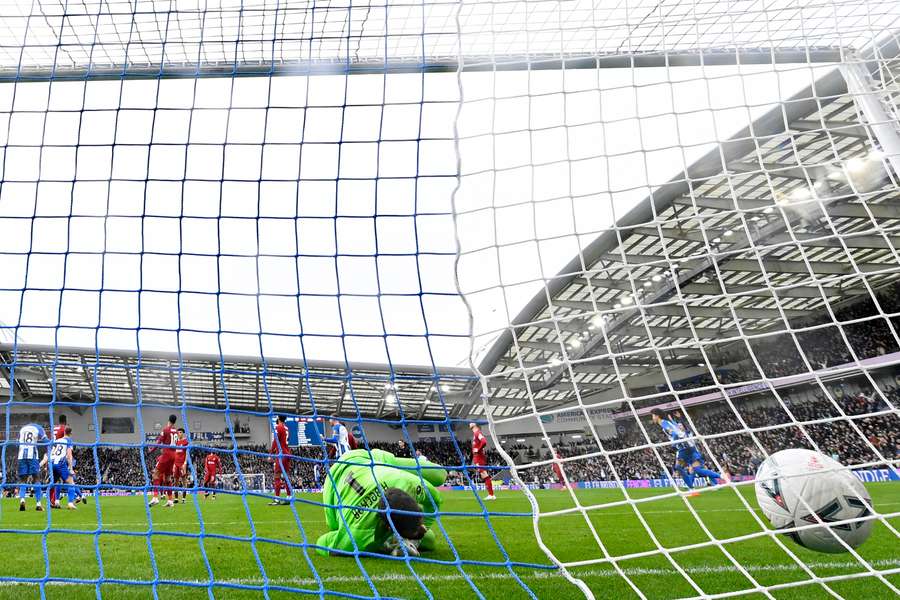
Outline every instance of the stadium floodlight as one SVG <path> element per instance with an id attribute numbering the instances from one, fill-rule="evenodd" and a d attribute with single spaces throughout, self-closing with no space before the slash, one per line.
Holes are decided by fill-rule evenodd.
<path id="1" fill-rule="evenodd" d="M 374 597 L 724 597 L 789 593 L 878 597 L 897 594 L 897 511 L 878 499 L 842 498 L 858 515 L 836 527 L 872 522 L 872 539 L 834 562 L 805 554 L 764 522 L 734 477 L 715 498 L 689 496 L 682 482 L 763 460 L 789 443 L 827 453 L 828 433 L 838 432 L 860 473 L 900 474 L 877 434 L 900 417 L 887 387 L 900 360 L 900 325 L 891 294 L 900 278 L 900 132 L 900 4 L 894 0 L 833 0 L 826 2 L 459 0 L 327 2 L 221 0 L 213 3 L 4 0 L 0 2 L 0 362 L 4 440 L 16 440 L 12 422 L 68 414 L 86 426 L 73 437 L 85 486 L 104 507 L 26 520 L 4 511 L 0 546 L 19 548 L 0 571 L 0 587 L 24 598 L 60 587 L 73 597 L 315 596 Z M 258 502 L 280 485 L 279 415 L 292 414 L 290 435 L 312 441 L 298 456 L 309 476 L 301 489 L 318 489 L 342 462 L 329 459 L 323 421 L 340 417 L 366 449 L 377 435 L 452 449 L 445 470 L 406 464 L 428 493 L 428 476 L 450 470 L 459 488 L 442 507 L 433 494 L 427 534 L 403 535 L 386 497 L 359 493 L 356 477 L 340 479 L 365 503 L 350 513 L 340 497 L 304 496 L 262 519 Z M 145 451 L 171 412 L 187 430 L 189 467 L 207 451 L 224 457 L 227 517 L 197 503 L 174 518 L 161 518 L 142 502 L 155 488 Z M 326 522 L 340 539 L 343 525 L 321 517 L 323 507 L 357 519 L 380 510 L 394 545 L 376 568 L 354 538 L 334 557 L 316 543 Z M 108 483 L 111 445 L 134 455 L 138 473 L 128 486 Z M 528 504 L 490 505 L 474 495 L 493 477 Z M 468 424 L 491 439 L 493 465 L 475 465 L 466 440 Z M 859 415 L 840 399 L 849 388 L 876 396 Z M 500 443 L 538 438 L 549 451 L 511 454 Z M 690 446 L 709 464 L 674 467 L 676 453 Z M 832 512 L 794 512 L 819 530 Z M 132 433 L 112 433 L 124 413 L 134 416 Z M 236 426 L 239 419 L 264 423 L 265 435 Z M 415 543 L 431 535 L 439 548 L 429 555 Z M 780 410 L 775 420 L 757 420 L 762 405 Z M 19 487 L 4 467 L 2 492 Z M 53 548 L 77 549 L 78 565 Z"/>

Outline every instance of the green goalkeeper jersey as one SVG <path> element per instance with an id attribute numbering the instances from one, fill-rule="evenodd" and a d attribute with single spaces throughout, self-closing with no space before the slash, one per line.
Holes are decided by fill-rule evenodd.
<path id="1" fill-rule="evenodd" d="M 424 550 L 434 546 L 435 537 L 431 529 L 436 517 L 427 513 L 437 513 L 443 500 L 435 486 L 442 485 L 446 477 L 446 470 L 432 463 L 397 457 L 386 451 L 361 449 L 344 453 L 340 458 L 340 462 L 332 466 L 323 486 L 326 522 L 329 531 L 318 538 L 319 554 L 328 555 L 326 548 L 351 552 L 356 550 L 381 553 L 387 540 L 394 535 L 378 511 L 382 496 L 375 479 L 382 488 L 397 488 L 411 495 L 423 507 L 425 527 L 429 530 L 419 547 Z"/>

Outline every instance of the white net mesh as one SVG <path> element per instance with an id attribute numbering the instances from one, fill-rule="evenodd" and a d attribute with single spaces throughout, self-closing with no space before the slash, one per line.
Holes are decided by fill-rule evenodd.
<path id="1" fill-rule="evenodd" d="M 658 65 L 618 72 L 577 68 L 461 76 L 464 95 L 460 119 L 461 184 L 455 199 L 461 244 L 460 281 L 475 324 L 473 363 L 483 377 L 483 397 L 474 410 L 491 418 L 494 437 L 522 484 L 619 489 L 602 500 L 570 488 L 566 505 L 532 494 L 536 532 L 544 548 L 587 594 L 604 595 L 600 573 L 621 578 L 629 592 L 641 597 L 721 596 L 754 592 L 776 598 L 784 587 L 839 597 L 897 593 L 897 563 L 886 549 L 898 542 L 891 482 L 872 486 L 874 510 L 862 519 L 876 522 L 873 540 L 837 560 L 827 560 L 772 533 L 753 496 L 753 476 L 763 460 L 782 449 L 811 448 L 835 459 L 866 482 L 896 480 L 900 432 L 898 381 L 898 168 L 900 164 L 896 17 L 879 19 L 860 46 L 845 47 L 851 21 L 795 7 L 756 4 L 710 6 L 661 4 L 632 8 L 620 52 L 673 51 L 698 41 L 694 48 L 834 44 L 842 48 L 838 66 L 809 64 L 713 66 Z M 705 464 L 693 482 L 703 500 L 690 500 L 684 479 L 695 477 L 676 463 L 676 445 L 650 417 L 653 408 L 687 432 Z M 583 14 L 579 23 L 606 43 L 606 20 L 598 13 Z M 831 3 L 827 10 L 869 12 L 872 4 Z M 731 475 L 730 489 L 719 492 L 707 473 Z M 564 35 L 564 18 L 533 37 Z"/>

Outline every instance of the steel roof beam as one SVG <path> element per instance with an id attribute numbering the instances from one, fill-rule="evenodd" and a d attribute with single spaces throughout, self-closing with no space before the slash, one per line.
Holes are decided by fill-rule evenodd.
<path id="1" fill-rule="evenodd" d="M 774 234 L 766 238 L 767 243 L 774 246 L 793 243 L 808 247 L 840 248 L 844 246 L 855 249 L 900 249 L 900 236 L 890 235 L 891 231 L 888 236 L 873 234 L 858 234 L 850 232 L 840 236 L 808 234 L 793 232 L 793 237 L 785 233 Z M 798 238 L 795 242 L 793 238 Z"/>
<path id="2" fill-rule="evenodd" d="M 841 239 L 847 247 L 865 249 L 889 249 L 884 236 L 875 234 L 860 234 L 849 232 L 841 235 L 839 241 L 838 236 L 825 232 L 821 235 L 794 231 L 792 235 L 785 233 L 773 233 L 759 237 L 748 249 L 767 250 L 773 247 L 792 243 L 812 247 L 841 247 Z M 662 228 L 662 236 L 668 240 L 689 240 L 703 243 L 724 235 L 724 230 L 706 230 L 705 237 L 702 231 Z M 659 239 L 660 232 L 654 229 L 641 227 L 634 230 L 636 234 Z M 893 231 L 887 236 L 894 248 L 900 248 L 900 236 L 892 236 Z M 721 257 L 719 261 L 724 263 L 725 257 Z M 739 229 L 736 234 L 742 233 Z"/>
<path id="3" fill-rule="evenodd" d="M 802 119 L 791 123 L 790 129 L 800 132 L 808 132 L 824 134 L 830 134 L 865 139 L 871 139 L 866 127 L 856 123 L 845 121 L 830 121 L 808 120 Z"/>
<path id="4" fill-rule="evenodd" d="M 842 197 L 837 201 L 823 198 L 821 203 L 814 201 L 807 201 L 796 206 L 819 210 L 824 206 L 831 218 L 853 218 L 868 219 L 872 216 L 885 219 L 894 218 L 900 218 L 900 207 L 888 203 L 864 204 L 849 201 L 852 197 Z M 700 208 L 731 212 L 754 210 L 779 206 L 770 200 L 755 200 L 741 199 L 737 200 L 738 207 L 735 206 L 735 199 L 726 197 L 719 198 L 705 197 L 692 200 L 689 195 L 675 201 L 682 206 L 696 206 Z M 790 210 L 790 205 L 784 208 Z"/>
<path id="5" fill-rule="evenodd" d="M 755 174 L 764 175 L 767 173 L 772 177 L 779 177 L 809 181 L 815 181 L 817 178 L 817 172 L 822 168 L 818 165 L 809 167 L 793 164 L 742 162 L 735 161 L 728 164 L 728 169 L 731 174 Z"/>
<path id="6" fill-rule="evenodd" d="M 726 329 L 702 327 L 696 327 L 692 330 L 688 327 L 677 327 L 669 328 L 661 326 L 650 326 L 646 327 L 639 323 L 619 326 L 612 335 L 627 337 L 636 337 L 647 339 L 647 328 L 655 341 L 664 338 L 711 339 L 739 336 L 738 330 L 733 328 Z M 727 316 L 726 312 L 723 316 Z"/>
<path id="7" fill-rule="evenodd" d="M 787 261 L 779 259 L 770 259 L 762 257 L 763 268 L 761 268 L 758 261 L 753 259 L 730 259 L 726 256 L 720 264 L 723 271 L 746 272 L 760 273 L 764 271 L 771 275 L 780 273 L 805 274 L 811 273 L 805 262 L 801 261 Z M 810 261 L 809 264 L 815 274 L 845 274 L 852 271 L 852 266 L 846 263 L 819 261 Z M 657 263 L 667 266 L 671 263 L 660 256 L 643 256 L 629 255 L 625 257 L 630 264 L 621 267 L 644 265 L 653 265 Z M 710 263 L 707 256 L 695 258 L 683 258 L 678 261 L 680 268 L 691 268 Z M 858 264 L 862 270 L 878 270 L 890 268 L 891 264 L 866 263 Z M 563 305 L 564 301 L 554 300 L 553 303 Z"/>
<path id="8" fill-rule="evenodd" d="M 868 292 L 863 288 L 842 288 L 811 286 L 803 284 L 798 284 L 794 286 L 775 289 L 756 285 L 740 285 L 726 284 L 724 292 L 719 283 L 703 283 L 691 282 L 681 287 L 683 294 L 697 294 L 703 296 L 716 296 L 724 298 L 726 293 L 732 296 L 758 296 L 771 298 L 775 295 L 782 298 L 808 298 L 837 297 Z"/>
<path id="9" fill-rule="evenodd" d="M 674 201 L 676 205 L 726 211 L 741 211 L 762 209 L 774 205 L 771 200 L 725 197 L 699 197 L 686 195 Z"/>
<path id="10" fill-rule="evenodd" d="M 587 374 L 605 374 L 614 372 L 609 357 L 604 359 L 608 364 L 599 365 L 592 363 L 576 363 L 571 365 L 575 372 Z M 646 372 L 648 365 L 624 364 L 617 360 L 616 362 L 621 372 L 631 374 L 637 374 Z M 505 358 L 500 364 L 506 366 L 510 371 L 519 373 L 520 366 L 518 361 L 514 358 Z M 522 366 L 536 370 L 548 367 L 547 363 L 531 361 L 522 361 Z M 492 377 L 496 377 L 497 373 L 495 372 Z"/>

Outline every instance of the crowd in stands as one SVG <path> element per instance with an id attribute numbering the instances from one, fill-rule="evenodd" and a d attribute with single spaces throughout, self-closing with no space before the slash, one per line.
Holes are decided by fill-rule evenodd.
<path id="1" fill-rule="evenodd" d="M 736 403 L 745 427 L 727 405 L 707 404 L 688 411 L 688 416 L 676 415 L 697 435 L 700 447 L 712 467 L 725 469 L 730 475 L 753 475 L 766 454 L 789 448 L 816 448 L 846 465 L 881 464 L 891 460 L 900 469 L 900 417 L 896 411 L 900 405 L 900 389 L 891 385 L 885 390 L 872 393 L 870 389 L 836 398 L 820 395 L 810 400 L 803 401 L 784 396 L 780 398 L 771 397 L 761 405 L 744 409 Z M 553 446 L 558 457 L 575 459 L 562 461 L 566 476 L 570 481 L 663 478 L 671 471 L 675 453 L 671 446 L 662 445 L 654 448 L 639 448 L 647 445 L 647 439 L 661 445 L 668 440 L 657 425 L 644 421 L 647 438 L 636 423 L 625 426 L 625 431 L 598 443 L 554 441 Z M 522 469 L 523 480 L 547 482 L 556 480 L 549 465 Z M 552 460 L 550 449 L 544 448 L 537 452 L 532 449 L 521 454 L 527 463 Z"/>
<path id="2" fill-rule="evenodd" d="M 859 300 L 834 312 L 834 319 L 825 309 L 817 316 L 791 322 L 791 327 L 797 331 L 796 336 L 786 332 L 749 339 L 750 349 L 764 371 L 761 375 L 744 344 L 731 344 L 718 361 L 732 366 L 716 370 L 716 382 L 709 373 L 672 384 L 673 390 L 683 392 L 682 397 L 690 396 L 689 390 L 700 388 L 704 392 L 718 383 L 725 385 L 758 380 L 763 377 L 776 378 L 852 363 L 854 359 L 851 348 L 859 361 L 900 351 L 897 340 L 900 335 L 900 318 L 884 316 L 900 312 L 900 282 L 884 287 L 876 292 L 878 307 L 869 294 L 861 294 Z"/>
<path id="3" fill-rule="evenodd" d="M 732 475 L 752 475 L 766 454 L 793 447 L 814 447 L 847 465 L 900 461 L 900 389 L 890 385 L 885 390 L 849 392 L 836 397 L 821 395 L 808 399 L 756 395 L 752 401 L 736 402 L 743 424 L 726 404 L 703 404 L 677 417 L 694 431 L 711 467 L 725 469 Z M 666 444 L 648 447 L 647 439 L 658 444 L 666 441 L 659 427 L 646 420 L 621 426 L 617 435 L 597 442 L 553 440 L 553 449 L 570 481 L 590 481 L 662 478 L 674 462 L 674 450 Z M 104 446 L 76 448 L 78 481 L 85 486 L 100 483 L 109 487 L 138 488 L 149 485 L 148 475 L 156 459 L 139 449 Z M 446 440 L 415 443 L 412 449 L 405 442 L 372 442 L 369 447 L 385 449 L 397 455 L 410 457 L 414 454 L 448 468 L 448 484 L 465 484 L 472 479 L 468 440 Z M 263 474 L 266 486 L 271 485 L 272 469 L 267 445 L 247 445 L 234 452 L 224 449 L 220 451 L 225 474 L 237 473 L 236 460 L 242 474 Z M 506 447 L 524 481 L 546 483 L 558 481 L 550 465 L 529 466 L 554 459 L 549 449 L 518 443 Z M 295 449 L 293 484 L 300 489 L 318 489 L 328 463 L 320 446 L 306 446 Z M 487 458 L 500 471 L 505 471 L 505 463 L 493 448 Z M 195 469 L 200 470 L 205 450 L 197 449 L 190 454 Z M 8 467 L 12 467 L 12 452 L 7 452 Z M 229 478 L 230 485 L 241 485 L 233 478 Z"/>

